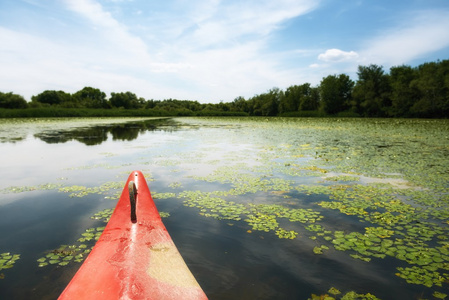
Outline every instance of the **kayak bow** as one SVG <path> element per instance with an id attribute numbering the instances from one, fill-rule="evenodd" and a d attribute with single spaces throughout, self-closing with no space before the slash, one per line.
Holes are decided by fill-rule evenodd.
<path id="1" fill-rule="evenodd" d="M 139 171 L 133 171 L 129 177 L 114 211 L 103 233 L 87 258 L 58 299 L 187 299 L 207 299 L 207 297 L 186 265 L 162 222 L 143 174 Z"/>

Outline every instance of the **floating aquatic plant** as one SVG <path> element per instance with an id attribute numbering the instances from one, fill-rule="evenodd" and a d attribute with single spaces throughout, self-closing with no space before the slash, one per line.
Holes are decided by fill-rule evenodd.
<path id="1" fill-rule="evenodd" d="M 50 251 L 44 256 L 38 259 L 37 260 L 39 267 L 44 267 L 50 265 L 54 265 L 65 266 L 72 262 L 81 263 L 93 248 L 92 241 L 97 241 L 101 235 L 105 227 L 97 227 L 95 228 L 90 228 L 80 235 L 82 236 L 77 240 L 78 244 L 68 245 L 62 245 L 58 248 Z M 85 243 L 90 241 L 89 245 Z"/>
<path id="2" fill-rule="evenodd" d="M 20 259 L 20 254 L 12 254 L 9 252 L 5 252 L 0 254 L 0 271 L 12 268 L 16 262 Z M 0 279 L 4 279 L 5 277 L 4 273 L 0 273 Z"/>
<path id="3" fill-rule="evenodd" d="M 320 245 L 322 246 L 316 246 L 313 248 L 313 252 L 316 254 L 323 254 L 324 249 L 325 250 L 329 250 L 329 247 L 325 245 Z"/>
<path id="4" fill-rule="evenodd" d="M 279 225 L 277 221 L 275 216 L 265 214 L 258 212 L 254 215 L 252 214 L 248 215 L 248 218 L 244 220 L 252 227 L 252 230 L 265 231 L 265 232 L 274 231 L 277 229 Z"/>
<path id="5" fill-rule="evenodd" d="M 404 279 L 414 283 L 429 286 L 429 281 L 411 274 L 418 272 L 425 274 L 430 273 L 442 280 L 431 280 L 433 286 L 448 280 L 447 269 L 449 264 L 448 247 L 449 190 L 447 173 L 449 144 L 440 131 L 416 126 L 412 123 L 401 122 L 392 127 L 384 122 L 373 121 L 321 120 L 315 122 L 282 120 L 282 122 L 270 122 L 270 128 L 260 122 L 247 121 L 261 133 L 265 127 L 273 132 L 275 126 L 277 134 L 264 140 L 260 149 L 251 152 L 251 160 L 259 162 L 251 166 L 245 163 L 242 157 L 236 160 L 226 160 L 225 166 L 220 165 L 207 176 L 195 176 L 194 179 L 221 185 L 222 189 L 214 192 L 188 191 L 179 194 L 186 206 L 198 209 L 202 216 L 223 219 L 241 220 L 249 225 L 248 232 L 260 230 L 272 232 L 282 239 L 289 232 L 278 224 L 282 221 L 296 222 L 310 233 L 305 235 L 323 244 L 312 249 L 318 254 L 326 247 L 347 252 L 352 258 L 368 262 L 386 258 L 396 259 L 399 265 L 408 264 L 406 272 L 399 272 Z M 360 226 L 347 227 L 345 223 L 328 226 L 333 220 L 329 217 L 338 212 L 353 222 L 359 222 Z M 263 204 L 251 199 L 261 199 L 274 204 Z M 357 293 L 347 293 L 345 298 L 357 297 Z M 245 197 L 246 201 L 235 201 L 236 196 Z M 300 184 L 306 177 L 310 184 Z M 309 209 L 302 208 L 303 204 L 308 205 Z M 289 131 L 295 132 L 293 139 Z M 282 202 L 281 197 L 290 201 Z"/>
<path id="6" fill-rule="evenodd" d="M 174 193 L 162 193 L 152 192 L 152 195 L 153 199 L 157 199 L 160 200 L 164 199 L 175 198 L 176 196 L 176 194 Z"/>
<path id="7" fill-rule="evenodd" d="M 44 256 L 37 259 L 38 265 L 40 267 L 51 265 L 65 266 L 72 262 L 81 263 L 93 248 L 94 241 L 98 241 L 106 226 L 98 226 L 100 227 L 87 228 L 81 235 L 76 244 L 68 245 L 62 245 L 58 248 L 50 251 Z M 107 223 L 114 210 L 112 209 L 105 209 L 105 210 L 98 212 L 90 218 L 103 221 Z"/>
<path id="8" fill-rule="evenodd" d="M 74 185 L 72 186 L 60 187 L 59 192 L 70 193 L 69 197 L 82 197 L 86 196 L 90 194 L 103 194 L 110 193 L 111 189 L 116 191 L 116 195 L 118 195 L 123 188 L 123 183 L 121 182 L 107 182 L 98 187 L 90 187 Z"/>
<path id="9" fill-rule="evenodd" d="M 179 182 L 174 182 L 170 184 L 169 183 L 169 187 L 174 189 L 179 188 L 183 187 L 181 186 L 183 185 Z"/>
<path id="10" fill-rule="evenodd" d="M 114 210 L 115 209 L 107 209 L 103 210 L 94 214 L 91 218 L 97 220 L 101 220 L 106 223 L 108 222 Z"/>
<path id="11" fill-rule="evenodd" d="M 11 186 L 1 190 L 2 193 L 18 193 L 34 191 L 41 190 L 53 190 L 58 188 L 62 186 L 61 184 L 47 183 L 43 184 L 34 186 Z"/>
<path id="12" fill-rule="evenodd" d="M 360 177 L 356 176 L 345 175 L 342 175 L 338 176 L 331 176 L 325 177 L 325 180 L 329 181 L 333 181 L 338 182 L 338 181 L 349 182 L 358 182 L 360 179 Z"/>
<path id="13" fill-rule="evenodd" d="M 195 209 L 203 216 L 225 221 L 230 224 L 239 224 L 246 231 L 267 231 L 280 238 L 291 239 L 306 237 L 315 240 L 318 246 L 309 250 L 318 254 L 329 249 L 344 251 L 350 257 L 370 263 L 386 258 L 398 266 L 397 275 L 408 283 L 434 287 L 442 285 L 446 287 L 449 276 L 449 246 L 448 241 L 449 195 L 448 154 L 447 123 L 429 121 L 425 123 L 412 121 L 358 120 L 309 120 L 271 119 L 265 122 L 238 119 L 239 125 L 249 127 L 257 138 L 247 150 L 220 156 L 220 160 L 208 157 L 204 151 L 218 151 L 215 142 L 205 146 L 202 151 L 178 154 L 174 151 L 170 152 L 170 160 L 165 156 L 156 159 L 154 163 L 167 169 L 179 171 L 185 161 L 208 163 L 212 170 L 207 176 L 192 176 L 188 178 L 212 184 L 204 191 L 185 191 L 177 195 L 173 193 L 153 194 L 154 199 L 181 198 L 185 206 Z M 122 190 L 121 182 L 114 188 L 88 187 L 67 187 L 60 192 L 67 192 L 76 197 L 91 193 L 104 194 L 113 189 Z M 368 299 L 369 294 L 363 295 L 351 292 L 344 295 L 345 299 Z M 94 218 L 107 221 L 113 210 L 97 214 Z M 170 187 L 178 188 L 191 186 L 179 179 Z M 92 238 L 92 232 L 86 232 L 81 238 Z M 334 222 L 334 215 L 339 217 L 342 222 Z M 34 191 L 45 187 L 27 188 Z M 329 297 L 337 296 L 328 291 Z M 331 250 L 326 255 L 333 255 Z"/>
<path id="14" fill-rule="evenodd" d="M 276 231 L 276 235 L 280 238 L 287 239 L 295 239 L 298 235 L 298 233 L 292 230 L 289 231 L 282 228 L 278 228 Z"/>
<path id="15" fill-rule="evenodd" d="M 250 204 L 236 207 L 236 203 L 226 201 L 223 197 L 246 194 L 252 194 L 260 191 L 265 192 L 273 190 L 283 194 L 294 189 L 290 180 L 278 180 L 277 187 L 273 187 L 274 180 L 258 179 L 253 175 L 231 173 L 230 169 L 223 167 L 214 175 L 208 177 L 207 181 L 216 180 L 224 184 L 229 183 L 235 186 L 228 192 L 215 192 L 204 194 L 198 191 L 192 194 L 185 192 L 179 196 L 189 199 L 184 202 L 187 206 L 200 208 L 200 214 L 205 216 L 220 219 L 225 219 L 224 211 L 237 212 L 237 221 L 241 218 L 250 225 L 252 231 L 273 231 L 279 238 L 297 238 L 297 233 L 293 230 L 289 235 L 287 230 L 279 227 L 278 219 L 285 218 L 292 222 L 300 222 L 309 224 L 304 228 L 317 234 L 309 237 L 313 239 L 321 238 L 325 241 L 331 242 L 336 250 L 345 251 L 351 251 L 350 256 L 369 263 L 373 258 L 393 257 L 411 264 L 435 269 L 436 274 L 445 280 L 447 276 L 437 270 L 443 267 L 448 258 L 442 249 L 433 250 L 427 245 L 421 245 L 422 250 L 411 244 L 411 239 L 426 241 L 434 240 L 436 236 L 444 237 L 448 229 L 431 222 L 422 221 L 432 214 L 437 214 L 434 210 L 428 213 L 421 208 L 409 204 L 397 196 L 411 194 L 391 185 L 377 183 L 369 185 L 358 184 L 359 177 L 353 176 L 336 177 L 329 181 L 342 182 L 356 182 L 352 184 L 323 186 L 295 186 L 296 190 L 307 195 L 326 195 L 332 200 L 317 202 L 324 209 L 338 210 L 344 214 L 357 217 L 362 222 L 367 222 L 376 226 L 366 227 L 364 232 L 356 232 L 344 233 L 340 231 L 335 231 L 334 235 L 319 224 L 312 224 L 324 218 L 320 213 L 311 209 L 293 209 L 280 205 Z M 313 253 L 320 254 L 326 249 L 330 249 L 326 244 L 313 249 Z M 304 168 L 322 174 L 325 170 L 314 166 Z M 429 282 L 421 281 L 421 284 L 429 286 Z M 227 172 L 233 175 L 226 177 Z M 206 178 L 196 178 L 202 180 Z"/>
<path id="16" fill-rule="evenodd" d="M 209 201 L 217 201 L 219 208 L 193 205 L 205 216 L 222 218 L 221 210 L 233 201 L 244 206 L 237 210 L 242 221 L 249 220 L 247 224 L 251 230 L 267 229 L 275 234 L 282 231 L 285 221 L 294 222 L 294 231 L 302 232 L 300 226 L 308 231 L 304 236 L 314 238 L 318 244 L 312 251 L 327 251 L 322 246 L 343 251 L 355 259 L 371 263 L 387 257 L 401 266 L 428 271 L 432 276 L 448 280 L 447 269 L 449 262 L 447 242 L 444 237 L 448 236 L 448 224 L 444 223 L 449 217 L 449 191 L 447 170 L 449 166 L 447 158 L 449 147 L 447 137 L 437 130 L 431 131 L 432 124 L 420 127 L 408 122 L 398 123 L 393 126 L 377 121 L 334 121 L 320 120 L 316 122 L 282 120 L 282 122 L 270 122 L 269 131 L 277 134 L 264 139 L 259 151 L 253 151 L 250 155 L 258 160 L 259 165 L 240 164 L 241 160 L 231 161 L 205 177 L 196 179 L 222 185 L 221 193 L 210 193 Z M 339 213 L 352 222 L 359 222 L 360 226 L 333 222 L 332 216 Z M 346 299 L 365 299 L 363 295 L 354 292 L 345 294 Z M 263 131 L 264 122 L 249 122 L 258 130 Z M 240 202 L 233 197 L 239 195 L 248 200 Z M 413 279 L 416 284 L 426 285 L 426 281 Z M 282 200 L 283 196 L 289 196 L 290 204 Z M 370 294 L 366 294 L 366 299 L 377 299 Z M 306 184 L 297 184 L 304 182 L 304 178 L 310 182 Z M 433 286 L 441 282 L 434 279 Z M 411 273 L 404 275 L 404 281 Z"/>
<path id="17" fill-rule="evenodd" d="M 69 197 L 82 197 L 86 196 L 90 194 L 100 194 L 109 195 L 108 198 L 112 198 L 117 199 L 120 195 L 121 190 L 123 187 L 123 182 L 107 182 L 98 187 L 89 187 L 76 185 L 70 186 L 64 186 L 61 184 L 48 183 L 34 186 L 11 186 L 0 191 L 3 193 L 18 193 L 34 191 L 43 190 L 57 190 L 64 193 L 70 193 Z M 115 194 L 111 195 L 112 192 L 115 192 Z"/>
<path id="18" fill-rule="evenodd" d="M 447 296 L 447 294 L 435 291 L 432 295 L 436 298 L 439 299 L 445 299 Z"/>
<path id="19" fill-rule="evenodd" d="M 242 220 L 250 225 L 251 230 L 270 232 L 275 232 L 279 238 L 293 239 L 297 237 L 298 233 L 293 230 L 288 231 L 279 227 L 278 218 L 283 218 L 287 219 L 291 222 L 309 223 L 313 223 L 323 218 L 319 213 L 310 209 L 293 209 L 285 207 L 281 205 L 266 205 L 262 204 L 256 205 L 250 203 L 246 205 L 240 203 L 236 203 L 232 201 L 225 201 L 222 197 L 225 193 L 204 193 L 198 191 L 194 192 L 182 192 L 179 197 L 187 198 L 184 202 L 186 206 L 199 208 L 201 215 L 208 217 L 213 217 L 217 219 L 222 219 L 238 221 Z M 221 197 L 215 196 L 213 194 L 220 194 Z"/>
<path id="20" fill-rule="evenodd" d="M 166 218 L 170 216 L 170 213 L 166 212 L 159 212 L 160 217 L 162 218 Z"/>
<path id="21" fill-rule="evenodd" d="M 91 247 L 89 248 L 84 244 L 79 245 L 62 245 L 58 248 L 50 251 L 47 255 L 38 259 L 37 260 L 39 267 L 44 267 L 49 265 L 53 265 L 66 266 L 71 262 L 75 262 L 79 263 L 83 261 L 85 257 L 91 251 Z"/>
<path id="22" fill-rule="evenodd" d="M 93 165 L 87 165 L 78 167 L 74 167 L 65 169 L 66 170 L 87 170 L 99 168 L 112 169 L 117 169 L 130 164 L 117 165 L 101 164 L 95 164 Z"/>
<path id="23" fill-rule="evenodd" d="M 370 293 L 364 294 L 360 294 L 354 291 L 352 291 L 348 292 L 343 295 L 342 294 L 339 290 L 333 287 L 329 289 L 329 290 L 326 294 L 320 295 L 312 294 L 310 298 L 307 299 L 310 300 L 339 300 L 337 299 L 344 300 L 381 300 L 378 298 L 374 295 Z"/>

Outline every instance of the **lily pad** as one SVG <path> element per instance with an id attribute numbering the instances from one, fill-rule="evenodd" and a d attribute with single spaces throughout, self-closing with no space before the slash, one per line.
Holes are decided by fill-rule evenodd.
<path id="1" fill-rule="evenodd" d="M 0 254 L 0 271 L 13 268 L 14 264 L 20 259 L 20 254 L 12 254 L 9 252 L 5 252 Z M 5 277 L 4 273 L 2 273 L 3 275 L 1 279 L 2 279 Z"/>

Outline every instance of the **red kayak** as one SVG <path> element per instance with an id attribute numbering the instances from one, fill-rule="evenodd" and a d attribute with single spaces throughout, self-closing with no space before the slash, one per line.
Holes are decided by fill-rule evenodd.
<path id="1" fill-rule="evenodd" d="M 60 299 L 177 299 L 207 299 L 207 297 L 186 265 L 162 222 L 143 174 L 139 171 L 134 171 L 130 175 L 115 209 L 103 233 L 87 258 L 59 298 Z"/>

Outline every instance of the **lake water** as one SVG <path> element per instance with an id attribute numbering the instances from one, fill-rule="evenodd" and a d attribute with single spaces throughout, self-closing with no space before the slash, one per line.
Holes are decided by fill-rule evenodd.
<path id="1" fill-rule="evenodd" d="M 210 299 L 304 299 L 327 294 L 338 299 L 356 294 L 371 294 L 381 299 L 403 299 L 440 298 L 449 293 L 449 120 L 232 118 L 168 118 L 164 119 L 104 119 L 0 120 L 0 299 L 56 299 L 70 280 L 95 242 L 92 236 L 100 234 L 109 210 L 115 207 L 118 196 L 131 170 L 143 170 L 165 225 L 189 267 Z"/>

